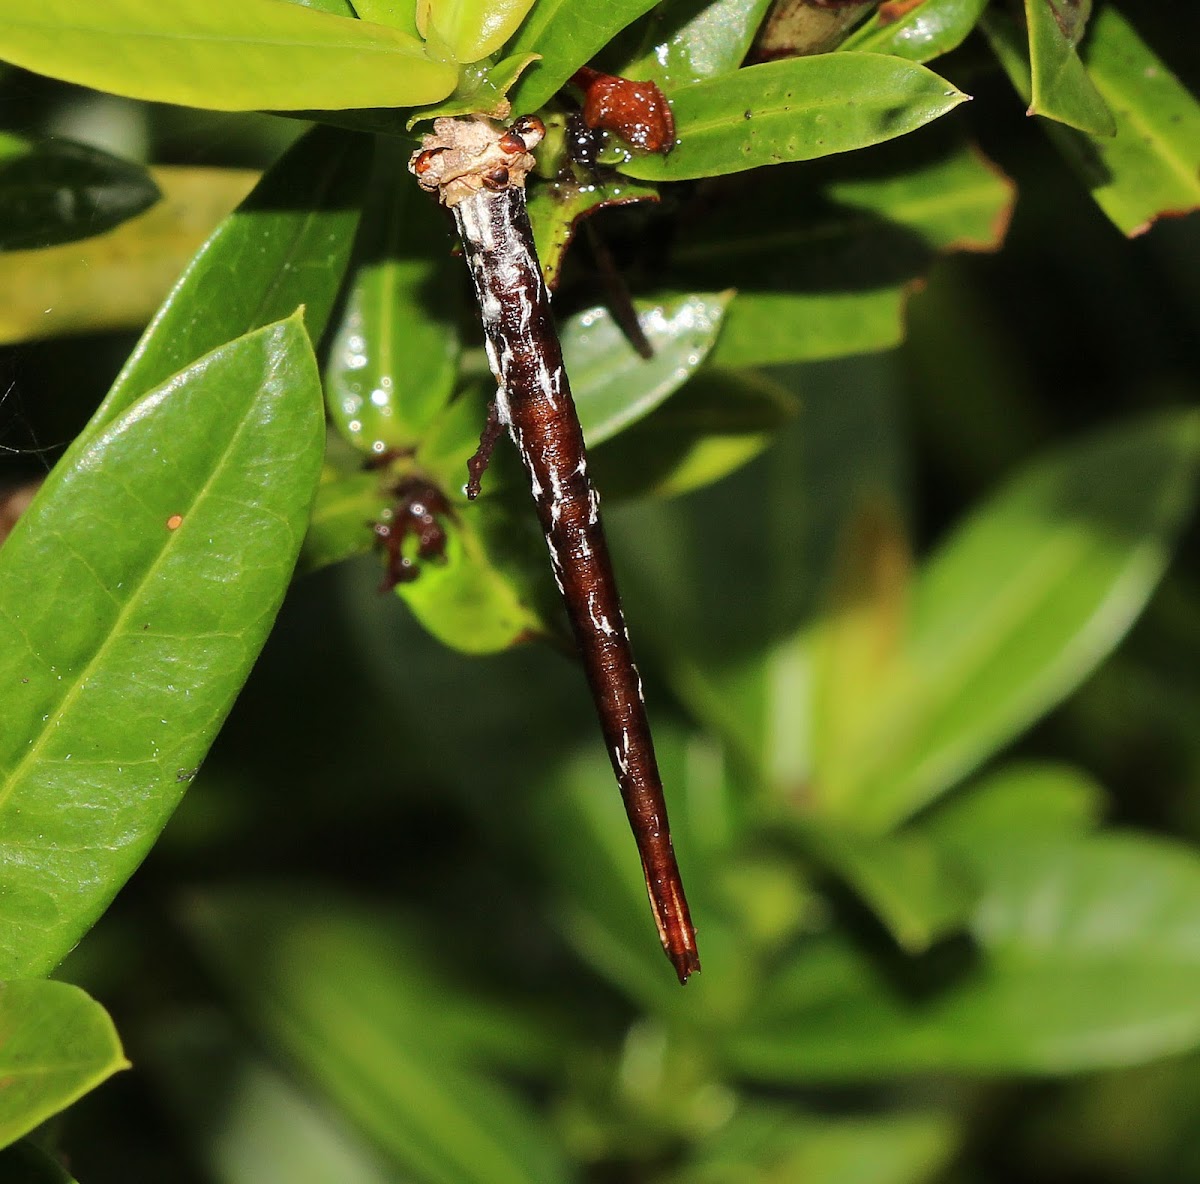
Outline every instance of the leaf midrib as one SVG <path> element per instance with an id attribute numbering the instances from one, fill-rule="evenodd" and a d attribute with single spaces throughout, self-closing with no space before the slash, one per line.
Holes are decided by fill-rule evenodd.
<path id="1" fill-rule="evenodd" d="M 175 548 L 181 545 L 178 534 L 171 534 L 119 611 L 101 644 L 63 695 L 57 707 L 44 719 L 40 733 L 14 767 L 0 789 L 0 813 L 5 808 L 12 795 L 17 792 L 29 765 L 36 761 L 58 723 L 77 699 L 93 673 L 110 651 L 117 639 L 126 636 L 125 624 L 133 615 L 133 606 L 141 602 L 143 591 L 159 572 Z M 229 437 L 220 462 L 210 473 L 187 508 L 185 517 L 207 498 L 213 485 L 229 466 L 229 459 L 242 435 L 249 429 L 250 412 L 261 396 L 262 391 L 280 368 L 281 362 L 273 356 L 259 384 L 258 391 L 246 408 L 234 433 Z"/>

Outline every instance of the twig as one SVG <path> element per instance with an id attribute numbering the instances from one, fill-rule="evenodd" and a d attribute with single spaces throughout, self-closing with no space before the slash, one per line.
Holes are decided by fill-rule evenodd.
<path id="1" fill-rule="evenodd" d="M 421 185 L 453 210 L 477 293 L 490 365 L 498 385 L 495 403 L 499 421 L 507 426 L 530 477 L 537 512 L 549 550 L 554 577 L 564 599 L 639 852 L 660 939 L 682 983 L 700 968 L 694 932 L 671 842 L 666 809 L 638 673 L 620 604 L 599 514 L 599 497 L 588 478 L 584 441 L 562 360 L 562 354 L 525 207 L 524 179 L 534 162 L 530 152 L 545 133 L 540 120 L 525 116 L 506 129 L 483 119 L 438 119 L 409 164 Z"/>

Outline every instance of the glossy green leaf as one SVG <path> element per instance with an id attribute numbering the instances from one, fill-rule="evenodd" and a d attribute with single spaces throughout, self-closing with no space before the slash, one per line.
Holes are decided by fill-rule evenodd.
<path id="1" fill-rule="evenodd" d="M 779 185 L 741 185 L 682 233 L 673 255 L 672 282 L 694 288 L 728 284 L 738 289 L 712 357 L 713 364 L 730 367 L 814 360 L 885 349 L 903 339 L 906 294 L 930 265 L 935 251 L 992 251 L 1002 242 L 1014 196 L 1013 187 L 987 160 L 957 138 L 939 133 L 922 133 L 924 151 L 914 151 L 912 141 L 873 152 L 870 163 L 838 162 L 824 178 L 786 167 L 778 173 Z"/>
<path id="2" fill-rule="evenodd" d="M 987 0 L 922 0 L 897 17 L 877 12 L 851 33 L 839 46 L 839 50 L 889 54 L 914 61 L 925 62 L 949 52 L 958 47 L 975 26 L 987 5 Z"/>
<path id="3" fill-rule="evenodd" d="M 809 944 L 768 988 L 751 1025 L 731 1042 L 731 1062 L 740 1071 L 773 1082 L 841 1080 L 911 1072 L 1065 1073 L 1133 1063 L 1188 1050 L 1200 1043 L 1200 959 L 1193 936 L 1200 921 L 1200 858 L 1178 843 L 1126 834 L 1089 838 L 1055 837 L 991 845 L 974 853 L 972 868 L 984 887 L 970 926 L 979 956 L 890 967 L 890 974 L 837 937 Z"/>
<path id="4" fill-rule="evenodd" d="M 1071 690 L 1121 638 L 1156 585 L 1169 556 L 1173 539 L 1191 506 L 1196 469 L 1200 461 L 1200 420 L 1190 414 L 1168 414 L 1104 434 L 1063 451 L 1023 474 L 970 518 L 926 565 L 916 589 L 913 632 L 901 672 L 875 700 L 857 749 L 846 745 L 839 765 L 818 770 L 817 776 L 835 786 L 826 800 L 840 802 L 858 825 L 872 827 L 893 824 L 942 793 Z"/>
<path id="5" fill-rule="evenodd" d="M 369 457 L 413 447 L 448 400 L 455 384 L 459 350 L 458 322 L 462 303 L 461 263 L 450 256 L 451 240 L 442 211 L 415 185 L 407 171 L 407 156 L 383 145 L 358 246 L 358 261 L 325 371 L 326 393 L 331 419 L 344 438 Z"/>
<path id="6" fill-rule="evenodd" d="M 503 503 L 489 496 L 447 522 L 448 541 L 444 560 L 422 563 L 417 579 L 396 585 L 396 591 L 426 630 L 447 646 L 471 654 L 494 653 L 547 633 L 530 580 L 548 571 L 543 547 L 531 511 L 511 510 Z"/>
<path id="7" fill-rule="evenodd" d="M 1046 129 L 1107 216 L 1127 235 L 1141 234 L 1160 216 L 1182 214 L 1200 207 L 1200 105 L 1117 9 L 1106 5 L 1092 18 L 1083 53 L 1091 79 L 1114 113 L 1118 132 L 1113 139 L 1090 137 L 1055 124 Z M 1015 44 L 1015 28 L 997 15 L 988 18 L 983 27 L 1014 85 L 1029 98 L 1029 68 Z"/>
<path id="8" fill-rule="evenodd" d="M 102 234 L 146 209 L 160 198 L 159 189 L 144 168 L 89 146 L 59 139 L 14 144 L 11 139 L 0 147 L 0 250 L 43 247 Z"/>
<path id="9" fill-rule="evenodd" d="M 808 827 L 802 832 L 803 847 L 850 887 L 877 916 L 900 946 L 911 953 L 922 953 L 934 943 L 961 927 L 971 913 L 976 897 L 974 886 L 961 868 L 930 838 L 914 831 L 881 837 L 865 837 L 831 827 Z"/>
<path id="10" fill-rule="evenodd" d="M 1025 0 L 1025 6 L 1031 73 L 1031 98 L 1028 114 L 1042 116 L 1093 135 L 1109 137 L 1116 135 L 1117 127 L 1111 111 L 1091 80 L 1078 55 L 1073 39 L 1063 27 L 1050 0 Z"/>
<path id="11" fill-rule="evenodd" d="M 506 96 L 521 75 L 537 58 L 536 54 L 525 53 L 508 57 L 493 65 L 485 61 L 472 66 L 463 67 L 456 89 L 448 98 L 429 107 L 422 107 L 407 120 L 406 127 L 410 130 L 421 122 L 445 116 L 485 115 L 505 121 L 510 113 L 510 105 Z"/>
<path id="12" fill-rule="evenodd" d="M 669 156 L 644 155 L 622 166 L 622 172 L 646 180 L 677 180 L 733 173 L 765 165 L 810 159 L 866 147 L 908 133 L 950 111 L 967 97 L 925 67 L 896 58 L 870 54 L 835 54 L 767 62 L 670 92 L 678 140 Z"/>
<path id="13" fill-rule="evenodd" d="M 534 0 L 429 0 L 428 20 L 437 37 L 459 63 L 470 63 L 478 61 L 498 51 L 513 35 L 533 5 Z"/>
<path id="14" fill-rule="evenodd" d="M 657 6 L 648 22 L 641 49 L 637 56 L 620 70 L 622 76 L 638 79 L 652 79 L 665 88 L 672 89 L 706 78 L 714 77 L 736 70 L 745 58 L 764 15 L 770 6 L 770 0 L 718 0 L 705 4 L 690 0 L 670 0 Z"/>
<path id="15" fill-rule="evenodd" d="M 80 242 L 36 250 L 0 252 L 0 342 L 6 343 L 112 329 L 137 330 L 146 324 L 208 234 L 244 198 L 255 182 L 255 173 L 238 169 L 154 168 L 151 174 L 163 194 L 162 200 L 141 215 L 104 234 Z"/>
<path id="16" fill-rule="evenodd" d="M 32 1142 L 24 1139 L 0 1151 L 0 1177 L 8 1184 L 77 1184 L 65 1168 Z"/>
<path id="17" fill-rule="evenodd" d="M 420 41 L 392 28 L 272 0 L 176 0 L 165 6 L 154 0 L 97 0 L 82 10 L 75 0 L 45 0 L 33 7 L 19 0 L 0 0 L 0 58 L 38 73 L 128 97 L 218 110 L 283 110 L 405 106 L 436 101 L 453 91 L 458 67 L 429 59 Z"/>
<path id="18" fill-rule="evenodd" d="M 858 1115 L 805 1113 L 784 1106 L 743 1101 L 730 1121 L 694 1149 L 685 1167 L 668 1179 L 678 1184 L 770 1184 L 775 1181 L 802 1181 L 814 1184 L 923 1184 L 936 1178 L 956 1153 L 961 1136 L 957 1122 L 947 1114 L 906 1110 Z"/>
<path id="19" fill-rule="evenodd" d="M 65 983 L 36 980 L 0 982 L 0 1118 L 0 1146 L 7 1146 L 76 1100 L 117 1071 L 128 1067 L 113 1023 L 102 1007 L 77 987 Z"/>
<path id="20" fill-rule="evenodd" d="M 49 477 L 0 553 L 0 677 L 9 688 L 0 759 L 0 973 L 14 977 L 47 973 L 75 945 L 141 861 L 189 784 L 257 656 L 291 577 L 319 472 L 324 433 L 316 364 L 301 321 L 295 316 L 223 346 L 136 402 L 124 414 L 78 439 Z M 70 589 L 72 611 L 65 616 L 53 589 Z"/>
<path id="21" fill-rule="evenodd" d="M 679 388 L 705 359 L 718 335 L 725 309 L 733 293 L 693 294 L 660 301 L 634 300 L 639 323 L 654 352 L 650 359 L 640 357 L 610 313 L 603 305 L 589 309 L 569 319 L 561 328 L 563 354 L 579 416 L 589 447 L 604 442 L 649 413 Z"/>
<path id="22" fill-rule="evenodd" d="M 398 29 L 415 38 L 419 37 L 416 19 L 416 0 L 355 0 L 353 10 L 362 20 L 390 26 Z"/>
<path id="23" fill-rule="evenodd" d="M 610 445 L 600 447 L 589 456 L 597 486 L 607 497 L 674 496 L 720 480 L 759 454 L 773 439 L 777 431 L 797 416 L 798 402 L 785 387 L 751 371 L 719 371 L 705 369 L 696 374 L 673 397 L 624 432 Z"/>
<path id="24" fill-rule="evenodd" d="M 513 1094 L 469 1067 L 468 1047 L 479 1056 L 479 1040 L 517 1046 L 538 1041 L 538 1031 L 513 1012 L 467 994 L 464 987 L 446 980 L 396 924 L 335 905 L 298 904 L 286 895 L 259 893 L 201 899 L 191 911 L 192 928 L 210 962 L 256 1027 L 289 1056 L 336 1106 L 408 1175 L 437 1184 L 545 1184 L 572 1178 L 544 1127 Z"/>
<path id="25" fill-rule="evenodd" d="M 97 430 L 125 411 L 139 397 L 219 345 L 285 316 L 304 304 L 306 325 L 314 342 L 321 338 L 352 246 L 368 172 L 368 144 L 357 137 L 323 127 L 309 131 L 273 166 L 242 204 L 213 232 L 182 275 L 125 364 L 88 430 Z"/>
<path id="26" fill-rule="evenodd" d="M 538 257 L 546 284 L 553 291 L 557 286 L 563 259 L 582 221 L 600 209 L 643 201 L 658 201 L 658 193 L 655 187 L 636 183 L 620 177 L 584 185 L 557 180 L 534 187 L 528 198 L 527 207 Z"/>
<path id="27" fill-rule="evenodd" d="M 602 4 L 581 3 L 577 0 L 538 0 L 508 48 L 510 54 L 534 52 L 541 55 L 541 60 L 528 71 L 511 95 L 515 114 L 534 112 L 552 98 L 578 68 L 585 65 L 623 29 L 654 6 L 655 0 L 607 0 Z"/>

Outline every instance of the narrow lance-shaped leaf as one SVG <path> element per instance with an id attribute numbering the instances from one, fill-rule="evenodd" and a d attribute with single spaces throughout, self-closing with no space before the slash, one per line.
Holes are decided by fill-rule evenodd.
<path id="1" fill-rule="evenodd" d="M 115 1072 L 127 1067 L 113 1023 L 102 1007 L 74 985 L 52 981 L 0 981 L 0 1113 L 0 1147 L 7 1145 L 67 1106 Z M 6 1182 L 14 1177 L 4 1173 Z"/>
<path id="2" fill-rule="evenodd" d="M 885 827 L 915 811 L 948 788 L 1070 690 L 1112 648 L 1139 613 L 1164 569 L 1175 535 L 1192 502 L 1200 449 L 1200 421 L 1192 414 L 1171 414 L 1101 435 L 1032 468 L 967 522 L 928 565 L 915 588 L 913 636 L 897 675 L 877 698 L 857 746 L 843 745 L 841 758 L 817 771 L 829 784 L 825 798 L 861 827 Z"/>
<path id="3" fill-rule="evenodd" d="M 769 164 L 810 159 L 861 148 L 900 136 L 948 112 L 968 97 L 921 65 L 875 54 L 833 54 L 764 63 L 670 92 L 678 139 L 670 155 L 646 155 L 621 166 L 622 172 L 646 180 L 676 180 L 732 173 Z"/>
<path id="4" fill-rule="evenodd" d="M 7 688 L 0 749 L 0 975 L 47 974 L 79 940 L 146 854 L 194 775 L 264 641 L 292 574 L 319 471 L 324 433 L 318 374 L 299 315 L 223 346 L 148 394 L 98 432 L 83 435 L 56 467 L 0 553 L 0 680 Z"/>
<path id="5" fill-rule="evenodd" d="M 454 89 L 458 66 L 430 59 L 420 41 L 396 29 L 275 0 L 113 0 L 97 0 L 82 6 L 75 0 L 44 0 L 33 6 L 18 0 L 0 0 L 0 58 L 38 73 L 132 98 L 221 110 L 278 110 L 408 106 L 438 101 Z"/>

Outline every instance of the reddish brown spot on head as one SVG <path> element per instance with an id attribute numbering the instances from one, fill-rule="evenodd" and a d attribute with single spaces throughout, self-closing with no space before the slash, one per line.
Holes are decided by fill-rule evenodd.
<path id="1" fill-rule="evenodd" d="M 167 529 L 171 531 L 177 530 L 182 524 L 184 520 L 183 516 L 179 514 L 173 514 L 167 519 L 166 524 Z"/>
<path id="2" fill-rule="evenodd" d="M 653 82 L 630 80 L 588 70 L 586 79 L 583 117 L 588 127 L 611 131 L 630 144 L 643 150 L 667 154 L 674 145 L 675 129 L 672 112 L 664 94 Z"/>
<path id="3" fill-rule="evenodd" d="M 531 140 L 535 144 L 543 139 L 546 133 L 545 125 L 541 119 L 533 115 L 524 115 L 515 120 L 511 126 L 510 132 L 522 138 L 523 142 L 527 143 Z"/>
<path id="4" fill-rule="evenodd" d="M 412 171 L 419 176 L 427 172 L 431 166 L 434 158 L 444 152 L 445 148 L 440 147 L 426 150 L 417 155 L 412 164 Z"/>

